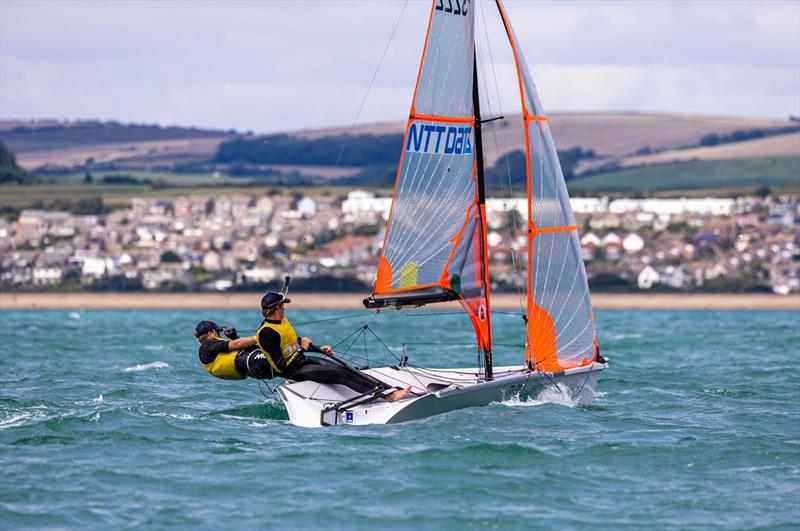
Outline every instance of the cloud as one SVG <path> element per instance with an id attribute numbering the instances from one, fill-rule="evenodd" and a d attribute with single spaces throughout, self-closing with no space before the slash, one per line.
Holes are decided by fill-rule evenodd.
<path id="1" fill-rule="evenodd" d="M 30 2 L 7 0 L 0 2 L 0 113 L 3 118 L 93 118 L 180 124 L 262 131 L 351 124 L 401 11 L 402 18 L 359 121 L 401 120 L 408 111 L 430 4 L 412 1 L 352 2 L 312 1 L 290 2 Z M 548 110 L 650 110 L 779 117 L 800 111 L 800 2 L 524 2 L 508 0 L 505 5 Z M 479 37 L 486 30 L 493 39 L 491 53 L 500 79 L 507 80 L 513 64 L 502 42 L 502 30 L 491 3 L 478 2 L 476 19 Z M 515 97 L 500 98 L 513 110 Z M 488 89 L 494 85 L 492 72 L 487 70 Z M 481 56 L 488 60 L 489 49 L 483 46 Z"/>

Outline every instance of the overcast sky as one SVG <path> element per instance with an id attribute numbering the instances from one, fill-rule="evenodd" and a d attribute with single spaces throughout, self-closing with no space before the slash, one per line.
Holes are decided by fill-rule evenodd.
<path id="1" fill-rule="evenodd" d="M 206 1 L 78 1 L 0 0 L 0 116 L 4 118 L 113 119 L 126 122 L 173 124 L 269 132 L 352 123 L 386 46 L 391 43 L 357 122 L 400 121 L 408 112 L 430 5 L 427 1 L 360 0 L 210 2 Z M 783 118 L 800 114 L 800 2 L 650 1 L 603 2 L 507 0 L 505 4 L 547 111 L 654 111 Z M 496 72 L 509 72 L 508 59 L 499 47 L 492 48 Z M 492 5 L 480 0 L 486 10 L 486 27 L 497 28 Z M 484 16 L 476 16 L 482 32 Z"/>

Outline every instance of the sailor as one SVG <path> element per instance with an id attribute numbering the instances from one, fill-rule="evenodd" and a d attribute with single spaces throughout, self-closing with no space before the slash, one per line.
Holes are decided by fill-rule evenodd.
<path id="1" fill-rule="evenodd" d="M 219 378 L 237 380 L 249 377 L 260 379 L 267 379 L 272 377 L 273 372 L 263 353 L 258 348 L 254 337 L 239 338 L 235 328 L 221 328 L 214 321 L 203 320 L 196 326 L 195 337 L 200 344 L 199 351 L 199 359 L 204 368 L 212 375 Z M 221 339 L 220 331 L 224 332 L 229 340 Z"/>
<path id="2" fill-rule="evenodd" d="M 329 345 L 316 346 L 308 336 L 299 338 L 289 321 L 284 314 L 286 304 L 291 302 L 283 293 L 269 292 L 261 299 L 261 307 L 264 320 L 255 337 L 256 343 L 267 356 L 267 360 L 277 376 L 296 381 L 311 381 L 327 384 L 340 384 L 348 387 L 359 394 L 365 394 L 371 392 L 380 393 L 386 390 L 389 386 L 376 386 L 375 382 L 357 372 L 333 361 L 319 357 L 307 356 L 306 352 L 334 353 Z M 409 395 L 411 391 L 411 386 L 383 395 L 383 398 L 391 402 L 397 401 Z"/>

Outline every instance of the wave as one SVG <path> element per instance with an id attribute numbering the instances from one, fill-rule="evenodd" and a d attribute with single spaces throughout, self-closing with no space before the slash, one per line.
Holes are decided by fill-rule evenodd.
<path id="1" fill-rule="evenodd" d="M 139 372 L 151 369 L 158 369 L 171 367 L 168 363 L 160 361 L 150 363 L 146 364 L 138 364 L 134 366 L 123 369 L 123 372 Z"/>
<path id="2" fill-rule="evenodd" d="M 70 319 L 75 320 L 79 320 L 81 319 L 81 315 L 77 312 L 70 312 L 68 316 L 69 318 Z"/>
<path id="3" fill-rule="evenodd" d="M 29 421 L 39 421 L 47 418 L 47 408 L 43 406 L 34 406 L 32 409 L 14 414 L 14 413 L 8 418 L 0 420 L 0 429 L 5 429 L 20 426 L 25 424 Z"/>
<path id="4" fill-rule="evenodd" d="M 219 415 L 223 417 L 244 420 L 288 420 L 288 414 L 282 403 L 276 399 L 271 399 L 262 404 L 254 405 L 240 406 L 224 410 L 210 413 L 213 415 Z"/>

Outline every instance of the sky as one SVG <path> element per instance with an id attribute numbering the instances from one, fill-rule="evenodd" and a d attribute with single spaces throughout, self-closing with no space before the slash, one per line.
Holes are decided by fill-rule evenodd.
<path id="1" fill-rule="evenodd" d="M 214 1 L 84 1 L 0 0 L 0 119 L 94 119 L 265 132 L 403 120 L 408 112 L 431 3 L 422 0 Z M 545 1 L 505 0 L 506 8 L 547 111 L 641 111 L 776 118 L 800 115 L 800 0 L 778 1 Z M 479 35 L 495 36 L 499 27 L 492 1 L 474 0 Z M 514 67 L 498 42 L 481 52 L 484 58 L 492 51 L 494 70 L 502 80 Z M 502 88 L 496 106 L 513 113 L 507 95 Z"/>

